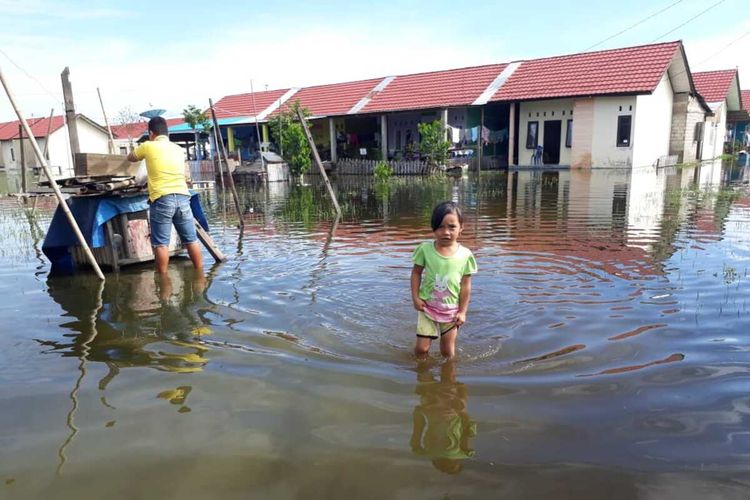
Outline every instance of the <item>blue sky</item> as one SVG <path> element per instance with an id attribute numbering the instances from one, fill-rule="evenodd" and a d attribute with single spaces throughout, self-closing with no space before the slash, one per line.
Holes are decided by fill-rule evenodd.
<path id="1" fill-rule="evenodd" d="M 678 39 L 683 39 L 693 71 L 739 67 L 742 86 L 750 89 L 750 17 L 744 0 L 667 0 L 616 2 L 567 2 L 540 0 L 533 2 L 382 1 L 377 3 L 345 2 L 175 2 L 170 0 L 117 2 L 106 0 L 1 0 L 0 64 L 26 115 L 47 115 L 52 107 L 61 112 L 60 71 L 69 65 L 78 110 L 97 120 L 103 121 L 95 89 L 101 90 L 110 120 L 125 106 L 140 111 L 153 107 L 166 108 L 173 117 L 189 103 L 204 107 L 211 96 L 215 101 L 227 94 L 249 92 L 251 81 L 255 90 L 325 83 L 580 52 L 643 20 L 641 24 L 597 46 L 594 50 Z M 0 122 L 16 118 L 6 98 L 0 95 Z M 701 16 L 668 34 L 672 30 L 707 9 Z M 664 8 L 665 12 L 644 20 Z"/>

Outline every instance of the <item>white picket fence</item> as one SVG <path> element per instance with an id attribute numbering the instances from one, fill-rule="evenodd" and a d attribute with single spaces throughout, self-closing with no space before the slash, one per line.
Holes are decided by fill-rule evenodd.
<path id="1" fill-rule="evenodd" d="M 380 162 L 375 160 L 351 159 L 339 159 L 335 165 L 335 171 L 337 174 L 350 175 L 372 175 L 375 167 Z M 413 160 L 411 161 L 389 161 L 388 164 L 393 168 L 394 175 L 424 175 L 432 173 L 436 170 L 420 160 Z"/>

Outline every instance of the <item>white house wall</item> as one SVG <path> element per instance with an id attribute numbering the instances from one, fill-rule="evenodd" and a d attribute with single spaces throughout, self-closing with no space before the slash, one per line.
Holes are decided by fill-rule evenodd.
<path id="1" fill-rule="evenodd" d="M 518 165 L 530 165 L 534 149 L 526 149 L 526 143 L 528 128 L 528 122 L 538 121 L 537 141 L 538 145 L 544 145 L 544 121 L 561 121 L 560 154 L 559 165 L 571 165 L 571 148 L 565 147 L 567 130 L 567 120 L 573 118 L 574 103 L 573 99 L 558 99 L 554 100 L 524 102 L 520 103 L 518 138 L 519 154 Z M 575 129 L 575 120 L 572 125 Z"/>
<path id="2" fill-rule="evenodd" d="M 0 141 L 0 166 L 7 168 L 15 168 L 15 163 L 12 158 L 11 151 L 13 147 L 12 141 Z"/>
<path id="3" fill-rule="evenodd" d="M 94 126 L 86 120 L 78 119 L 77 123 L 80 151 L 86 153 L 94 153 L 109 154 L 109 140 L 108 133 L 100 128 Z"/>
<path id="4" fill-rule="evenodd" d="M 633 137 L 635 133 L 636 97 L 631 95 L 624 97 L 599 97 L 594 99 L 593 108 L 593 120 L 591 150 L 591 164 L 595 168 L 631 167 L 633 158 Z M 631 115 L 631 138 L 630 145 L 626 147 L 617 147 L 617 127 L 619 115 Z M 668 147 L 668 136 L 665 143 Z"/>
<path id="5" fill-rule="evenodd" d="M 674 96 L 669 79 L 665 74 L 652 94 L 646 95 L 640 95 L 636 97 L 636 111 L 633 122 L 632 136 L 633 158 L 632 163 L 634 167 L 649 166 L 654 165 L 659 158 L 669 154 L 670 137 L 672 121 L 672 112 Z"/>
<path id="6" fill-rule="evenodd" d="M 726 126 L 726 101 L 717 106 L 711 106 L 714 111 L 714 116 L 706 118 L 704 126 L 704 140 L 701 160 L 710 160 L 720 156 L 723 152 L 723 144 L 725 136 Z"/>
<path id="7" fill-rule="evenodd" d="M 64 170 L 73 170 L 72 158 L 70 152 L 68 135 L 66 127 L 62 127 L 51 134 L 49 138 L 49 166 L 59 167 Z"/>

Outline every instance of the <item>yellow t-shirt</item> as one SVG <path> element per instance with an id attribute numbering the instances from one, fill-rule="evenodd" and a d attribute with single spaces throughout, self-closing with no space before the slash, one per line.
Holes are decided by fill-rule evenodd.
<path id="1" fill-rule="evenodd" d="M 185 165 L 183 149 L 179 146 L 170 142 L 167 136 L 159 135 L 152 141 L 144 142 L 132 152 L 140 161 L 145 159 L 148 176 L 148 182 L 149 200 L 153 202 L 162 196 L 169 194 L 189 194 L 185 176 Z"/>

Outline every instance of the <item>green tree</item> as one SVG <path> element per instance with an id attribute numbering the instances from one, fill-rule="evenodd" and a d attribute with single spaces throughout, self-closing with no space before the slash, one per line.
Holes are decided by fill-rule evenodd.
<path id="1" fill-rule="evenodd" d="M 280 113 L 279 117 L 274 119 L 271 128 L 274 141 L 280 146 L 284 160 L 288 163 L 291 173 L 295 175 L 303 174 L 310 170 L 312 164 L 311 151 L 302 126 L 297 115 L 297 110 L 301 109 L 303 116 L 307 117 L 310 114 L 308 110 L 301 107 L 299 101 L 295 101 L 285 112 Z"/>
<path id="2" fill-rule="evenodd" d="M 199 125 L 204 132 L 209 132 L 212 126 L 210 120 L 205 112 L 193 105 L 188 105 L 183 111 L 183 119 L 190 127 L 193 130 L 194 136 L 196 159 L 201 159 L 202 141 L 200 139 L 200 133 L 198 130 Z"/>
<path id="3" fill-rule="evenodd" d="M 436 120 L 432 122 L 422 123 L 418 123 L 418 130 L 421 137 L 420 146 L 420 153 L 427 157 L 428 164 L 434 167 L 440 166 L 445 164 L 448 157 L 448 152 L 452 144 L 445 139 L 446 134 L 446 130 L 441 121 Z"/>

